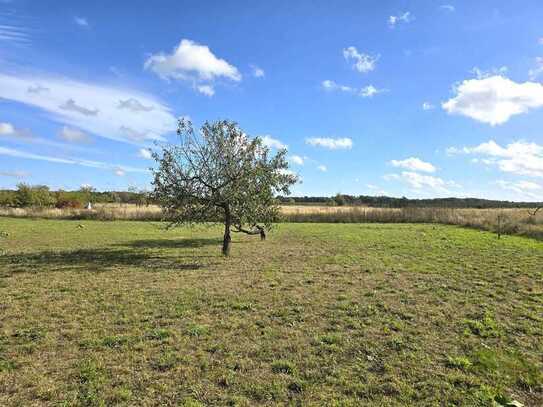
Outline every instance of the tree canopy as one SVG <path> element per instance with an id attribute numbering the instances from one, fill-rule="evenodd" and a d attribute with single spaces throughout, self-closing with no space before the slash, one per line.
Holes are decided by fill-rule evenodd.
<path id="1" fill-rule="evenodd" d="M 204 123 L 199 132 L 195 132 L 190 121 L 180 118 L 178 125 L 179 144 L 170 144 L 161 147 L 161 151 L 153 155 L 159 166 L 154 172 L 154 198 L 163 208 L 174 225 L 214 221 L 221 221 L 225 226 L 222 251 L 225 256 L 229 254 L 231 238 L 231 231 L 252 234 L 260 234 L 261 238 L 265 238 L 265 233 L 277 219 L 279 209 L 276 194 L 289 195 L 290 187 L 297 182 L 297 177 L 288 170 L 285 148 L 273 155 L 259 137 L 251 138 L 234 122 L 226 120 Z"/>

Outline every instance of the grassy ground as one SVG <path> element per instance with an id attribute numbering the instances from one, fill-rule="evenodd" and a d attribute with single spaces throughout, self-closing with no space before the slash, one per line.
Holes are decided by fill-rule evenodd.
<path id="1" fill-rule="evenodd" d="M 159 223 L 32 220 L 1 218 L 0 229 L 8 234 L 0 238 L 0 405 L 286 405 L 505 405 L 513 399 L 530 406 L 543 405 L 543 242 L 508 236 L 498 240 L 494 234 L 449 226 L 398 224 L 282 224 L 263 243 L 254 237 L 236 236 L 229 259 L 220 258 L 219 229 L 178 230 L 164 231 Z"/>

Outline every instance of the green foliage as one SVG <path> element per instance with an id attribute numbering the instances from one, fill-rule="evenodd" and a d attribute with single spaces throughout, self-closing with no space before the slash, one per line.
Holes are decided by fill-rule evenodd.
<path id="1" fill-rule="evenodd" d="M 260 233 L 265 238 L 264 228 L 269 229 L 278 218 L 279 208 L 275 195 L 280 194 L 288 194 L 290 186 L 297 181 L 297 177 L 289 172 L 285 149 L 272 156 L 260 138 L 249 138 L 235 122 L 227 121 L 206 122 L 198 132 L 194 131 L 190 121 L 181 119 L 177 130 L 181 140 L 179 145 L 163 146 L 161 154 L 153 154 L 159 168 L 154 171 L 154 199 L 164 208 L 169 218 L 173 219 L 172 225 L 217 221 L 225 222 L 223 254 L 227 255 L 230 241 L 230 230 L 252 234 Z M 260 222 L 265 227 L 257 226 Z"/>
<path id="2" fill-rule="evenodd" d="M 21 182 L 17 187 L 17 190 L 15 194 L 15 202 L 17 206 L 22 207 L 34 206 L 37 207 L 47 207 L 55 205 L 55 200 L 54 196 L 50 191 L 48 187 L 43 185 L 30 186 Z"/>

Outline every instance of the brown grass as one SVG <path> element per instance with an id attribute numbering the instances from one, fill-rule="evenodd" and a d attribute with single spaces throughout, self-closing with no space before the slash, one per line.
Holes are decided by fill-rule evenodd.
<path id="1" fill-rule="evenodd" d="M 465 209 L 443 208 L 375 208 L 356 206 L 344 206 L 340 207 L 297 205 L 281 206 L 282 222 L 308 223 L 434 223 L 476 228 L 506 234 L 521 235 L 543 240 L 543 210 L 535 216 L 530 216 L 528 209 Z M 160 207 L 156 205 L 142 206 L 131 204 L 96 204 L 93 210 L 66 208 L 62 209 L 52 208 L 0 208 L 0 216 L 31 218 L 58 219 L 100 220 L 134 220 L 157 221 L 164 220 Z"/>

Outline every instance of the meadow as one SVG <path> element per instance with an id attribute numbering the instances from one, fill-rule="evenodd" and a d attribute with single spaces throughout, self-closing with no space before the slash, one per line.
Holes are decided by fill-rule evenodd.
<path id="1" fill-rule="evenodd" d="M 539 210 L 534 215 L 535 209 L 519 208 L 494 209 L 421 207 L 391 208 L 377 208 L 361 206 L 290 205 L 281 205 L 279 222 L 301 223 L 432 223 L 470 227 L 496 233 L 525 236 L 543 240 L 543 210 Z M 162 211 L 158 205 L 112 204 L 95 204 L 92 210 L 77 208 L 32 207 L 18 208 L 0 207 L 0 216 L 28 218 L 92 220 L 135 220 L 158 221 L 164 220 Z"/>
<path id="2" fill-rule="evenodd" d="M 0 406 L 57 405 L 103 406 L 107 405 L 254 406 L 270 405 L 387 406 L 463 405 L 470 406 L 543 405 L 543 242 L 515 235 L 498 238 L 494 233 L 448 225 L 400 223 L 284 223 L 277 226 L 263 243 L 256 237 L 235 235 L 230 259 L 220 256 L 221 227 L 180 228 L 166 231 L 160 222 L 25 219 L 0 217 Z"/>

